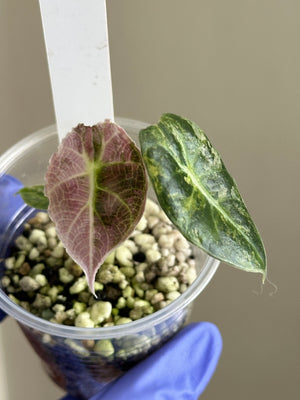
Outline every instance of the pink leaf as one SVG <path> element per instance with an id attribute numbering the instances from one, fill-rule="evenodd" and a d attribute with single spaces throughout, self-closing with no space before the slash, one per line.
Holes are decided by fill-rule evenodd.
<path id="1" fill-rule="evenodd" d="M 45 193 L 49 200 L 49 214 L 56 226 L 58 235 L 68 253 L 82 268 L 85 272 L 90 289 L 94 294 L 94 282 L 96 273 L 106 257 L 111 251 L 129 236 L 140 219 L 144 210 L 147 188 L 147 180 L 145 170 L 140 152 L 122 128 L 107 119 L 105 122 L 91 127 L 80 124 L 67 135 L 60 145 L 57 151 L 52 157 L 46 174 Z"/>

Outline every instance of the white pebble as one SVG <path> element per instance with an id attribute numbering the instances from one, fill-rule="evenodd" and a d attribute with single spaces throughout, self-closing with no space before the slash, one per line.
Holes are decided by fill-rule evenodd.
<path id="1" fill-rule="evenodd" d="M 61 312 L 65 311 L 65 306 L 62 304 L 55 304 L 52 308 L 53 311 L 56 312 Z"/>
<path id="2" fill-rule="evenodd" d="M 82 278 L 77 279 L 77 281 L 71 286 L 69 290 L 70 294 L 75 294 L 79 293 L 83 291 L 87 288 L 87 282 L 85 277 L 80 277 Z"/>
<path id="3" fill-rule="evenodd" d="M 39 229 L 33 229 L 30 234 L 29 239 L 30 242 L 34 244 L 37 244 L 40 238 L 40 237 L 45 236 L 45 232 Z"/>
<path id="4" fill-rule="evenodd" d="M 21 235 L 16 238 L 15 243 L 16 247 L 17 247 L 21 250 L 30 251 L 30 250 L 33 246 L 31 242 L 27 238 L 22 235 Z"/>
<path id="5" fill-rule="evenodd" d="M 54 249 L 57 245 L 57 239 L 53 237 L 50 237 L 48 240 L 48 246 L 50 249 Z"/>
<path id="6" fill-rule="evenodd" d="M 177 259 L 179 263 L 184 263 L 186 259 L 186 255 L 182 252 L 181 251 L 177 251 L 176 254 L 176 259 Z"/>
<path id="7" fill-rule="evenodd" d="M 142 263 L 141 263 L 137 265 L 136 265 L 135 269 L 137 272 L 142 271 L 144 272 L 149 266 L 148 263 L 144 262 Z"/>
<path id="8" fill-rule="evenodd" d="M 132 261 L 133 256 L 131 251 L 126 247 L 122 245 L 116 249 L 116 258 L 118 261 L 121 267 L 132 267 L 133 265 L 133 259 Z"/>
<path id="9" fill-rule="evenodd" d="M 44 212 L 40 211 L 42 212 L 37 212 L 36 216 L 35 216 L 40 222 L 41 223 L 46 223 L 50 221 L 50 219 L 48 215 L 48 213 Z"/>
<path id="10" fill-rule="evenodd" d="M 162 236 L 160 235 L 166 234 L 172 231 L 172 227 L 169 225 L 162 222 L 160 222 L 154 227 L 152 231 L 153 235 L 157 238 L 159 238 Z"/>
<path id="11" fill-rule="evenodd" d="M 157 279 L 155 287 L 160 291 L 166 293 L 178 290 L 179 288 L 179 283 L 176 277 L 170 276 L 162 276 L 164 277 L 160 277 Z"/>
<path id="12" fill-rule="evenodd" d="M 60 268 L 58 272 L 59 272 L 59 279 L 62 283 L 66 283 L 66 284 L 71 282 L 74 278 L 74 277 L 66 268 L 62 267 L 63 268 Z"/>
<path id="13" fill-rule="evenodd" d="M 162 248 L 161 251 L 161 255 L 164 257 L 166 257 L 170 254 L 170 250 L 166 248 Z"/>
<path id="14" fill-rule="evenodd" d="M 145 207 L 145 212 L 146 216 L 150 215 L 154 215 L 158 216 L 160 211 L 160 207 L 153 201 L 149 199 L 147 199 Z"/>
<path id="15" fill-rule="evenodd" d="M 169 248 L 169 249 L 173 247 L 174 243 L 174 237 L 170 234 L 164 234 L 162 235 L 161 235 L 158 241 L 158 244 L 163 248 Z"/>
<path id="16" fill-rule="evenodd" d="M 152 297 L 150 301 L 152 305 L 158 304 L 159 303 L 164 300 L 164 294 L 160 292 L 156 293 L 152 296 Z"/>
<path id="17" fill-rule="evenodd" d="M 154 263 L 158 261 L 161 257 L 161 253 L 159 251 L 151 249 L 148 249 L 145 254 L 147 259 L 148 263 Z"/>
<path id="18" fill-rule="evenodd" d="M 188 287 L 189 286 L 183 283 L 181 284 L 180 285 L 179 289 L 180 293 L 184 293 L 187 289 Z"/>
<path id="19" fill-rule="evenodd" d="M 81 355 L 82 356 L 87 356 L 90 354 L 88 350 L 84 347 L 80 345 L 74 340 L 68 338 L 63 341 L 75 352 Z"/>
<path id="20" fill-rule="evenodd" d="M 132 254 L 136 254 L 138 252 L 138 248 L 135 242 L 132 240 L 131 240 L 128 239 L 123 242 L 123 246 L 127 247 L 130 250 Z"/>
<path id="21" fill-rule="evenodd" d="M 175 249 L 179 251 L 181 251 L 181 250 L 190 248 L 189 242 L 182 236 L 183 237 L 178 238 L 175 243 Z"/>
<path id="22" fill-rule="evenodd" d="M 145 251 L 152 247 L 155 242 L 155 238 L 152 235 L 144 233 L 142 233 L 135 236 L 134 239 L 136 243 L 141 249 L 143 251 Z"/>
<path id="23" fill-rule="evenodd" d="M 22 289 L 22 290 L 27 292 L 29 291 L 33 291 L 37 290 L 40 286 L 38 282 L 35 281 L 32 277 L 28 276 L 24 276 L 20 281 L 19 284 Z"/>
<path id="24" fill-rule="evenodd" d="M 113 251 L 105 258 L 104 263 L 107 264 L 114 264 L 115 258 L 115 251 Z"/>
<path id="25" fill-rule="evenodd" d="M 190 286 L 193 283 L 197 276 L 197 273 L 195 268 L 191 267 L 187 269 L 186 276 L 187 282 Z"/>
<path id="26" fill-rule="evenodd" d="M 147 225 L 147 220 L 144 215 L 143 215 L 138 223 L 135 228 L 135 230 L 144 231 L 142 230 L 146 229 Z"/>
<path id="27" fill-rule="evenodd" d="M 42 274 L 36 274 L 34 278 L 36 282 L 41 286 L 39 287 L 43 287 L 46 286 L 48 282 L 46 277 Z"/>
<path id="28" fill-rule="evenodd" d="M 95 325 L 93 321 L 91 320 L 90 315 L 87 311 L 81 313 L 76 317 L 75 322 L 75 326 L 80 327 L 93 328 Z"/>
<path id="29" fill-rule="evenodd" d="M 168 223 L 166 224 L 171 224 L 171 222 L 163 210 L 160 210 L 159 215 L 159 219 L 163 222 Z"/>
<path id="30" fill-rule="evenodd" d="M 145 278 L 144 273 L 143 271 L 138 271 L 136 275 L 135 276 L 135 281 L 139 283 L 144 282 L 145 282 Z"/>
<path id="31" fill-rule="evenodd" d="M 12 278 L 12 280 L 14 284 L 14 285 L 18 285 L 20 280 L 20 276 L 18 275 L 14 275 Z"/>
<path id="32" fill-rule="evenodd" d="M 48 246 L 48 242 L 46 236 L 41 236 L 38 240 L 36 244 L 37 248 L 40 252 L 44 251 Z"/>
<path id="33" fill-rule="evenodd" d="M 99 324 L 110 317 L 112 310 L 112 306 L 110 302 L 98 301 L 92 305 L 90 312 L 90 317 L 95 324 Z"/>
<path id="34" fill-rule="evenodd" d="M 6 269 L 13 269 L 14 267 L 15 261 L 15 257 L 9 257 L 5 259 L 5 265 Z"/>
<path id="35" fill-rule="evenodd" d="M 28 256 L 28 257 L 30 260 L 34 260 L 38 258 L 40 254 L 37 248 L 35 247 L 33 247 L 30 252 Z"/>
<path id="36" fill-rule="evenodd" d="M 15 263 L 14 268 L 17 269 L 21 267 L 24 262 L 26 257 L 25 256 L 24 254 L 20 254 L 17 259 Z"/>
<path id="37" fill-rule="evenodd" d="M 39 274 L 44 270 L 45 266 L 43 263 L 39 263 L 37 264 L 31 269 L 30 274 L 30 275 L 35 276 L 33 275 Z"/>
<path id="38" fill-rule="evenodd" d="M 57 234 L 56 235 L 56 230 L 54 226 L 50 226 L 52 227 L 47 228 L 45 232 L 46 236 L 49 238 L 56 238 Z"/>
<path id="39" fill-rule="evenodd" d="M 3 278 L 1 280 L 2 286 L 5 288 L 9 286 L 11 282 L 9 277 L 7 276 L 3 276 Z"/>
<path id="40" fill-rule="evenodd" d="M 105 339 L 103 340 L 99 340 L 94 347 L 94 351 L 104 357 L 108 357 L 114 354 L 114 348 L 112 343 L 109 339 Z"/>
<path id="41" fill-rule="evenodd" d="M 61 242 L 53 249 L 52 254 L 51 252 L 52 257 L 57 258 L 62 258 L 64 255 L 64 248 L 61 243 Z"/>
<path id="42" fill-rule="evenodd" d="M 169 300 L 173 301 L 181 295 L 182 294 L 178 291 L 173 291 L 166 294 L 166 299 Z"/>
<path id="43" fill-rule="evenodd" d="M 46 309 L 50 307 L 51 305 L 51 300 L 49 296 L 46 296 L 39 293 L 37 293 L 37 294 L 33 303 L 32 302 L 32 307 L 40 309 Z"/>
<path id="44" fill-rule="evenodd" d="M 48 344 L 52 342 L 52 338 L 51 335 L 47 334 L 43 334 L 42 338 L 42 342 L 45 344 Z"/>
<path id="45" fill-rule="evenodd" d="M 131 318 L 130 318 L 122 317 L 118 319 L 116 323 L 116 325 L 120 325 L 125 324 L 133 321 L 132 320 Z"/>
<path id="46" fill-rule="evenodd" d="M 153 227 L 156 226 L 159 222 L 160 221 L 159 218 L 156 216 L 148 216 L 148 227 L 151 229 L 155 228 Z"/>
<path id="47" fill-rule="evenodd" d="M 174 254 L 169 254 L 167 257 L 167 263 L 169 267 L 171 267 L 175 265 L 176 258 Z"/>

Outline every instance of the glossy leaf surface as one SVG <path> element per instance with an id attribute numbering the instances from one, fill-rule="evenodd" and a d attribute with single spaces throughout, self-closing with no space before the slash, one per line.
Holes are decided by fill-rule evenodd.
<path id="1" fill-rule="evenodd" d="M 35 186 L 27 187 L 23 188 L 18 191 L 17 194 L 20 194 L 25 203 L 34 208 L 43 210 L 47 210 L 48 208 L 49 203 L 48 199 L 44 194 L 44 185 L 33 185 Z"/>
<path id="2" fill-rule="evenodd" d="M 188 240 L 208 253 L 218 259 L 248 271 L 266 273 L 266 261 L 264 248 L 259 234 L 248 212 L 235 183 L 229 174 L 216 150 L 212 146 L 205 134 L 196 124 L 189 120 L 172 114 L 164 114 L 158 124 L 148 127 L 140 132 L 140 139 L 143 158 L 160 204 L 170 219 Z"/>
<path id="3" fill-rule="evenodd" d="M 107 255 L 118 245 L 129 236 L 138 222 L 144 210 L 147 186 L 146 174 L 140 152 L 122 128 L 110 121 L 88 127 L 80 124 L 62 141 L 56 153 L 52 156 L 45 178 L 45 193 L 49 200 L 49 214 L 56 226 L 57 232 L 68 253 L 85 271 L 90 289 L 93 293 L 95 275 Z"/>

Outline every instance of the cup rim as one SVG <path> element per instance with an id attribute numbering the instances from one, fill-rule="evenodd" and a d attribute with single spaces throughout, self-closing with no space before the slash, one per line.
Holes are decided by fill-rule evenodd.
<path id="1" fill-rule="evenodd" d="M 0 305 L 3 310 L 22 324 L 51 335 L 76 339 L 102 339 L 133 334 L 150 328 L 175 314 L 189 305 L 204 289 L 210 281 L 218 268 L 220 261 L 207 254 L 204 265 L 194 282 L 190 285 L 186 291 L 164 308 L 138 320 L 130 322 L 125 324 L 108 327 L 90 328 L 84 328 L 57 324 L 43 319 L 32 314 L 15 303 L 0 289 Z M 32 146 L 52 137 L 56 134 L 56 128 L 54 124 L 29 135 L 15 144 L 0 156 L 0 178 L 17 157 Z M 125 118 L 116 118 L 116 122 L 122 126 L 126 130 L 129 126 L 133 129 L 141 129 L 149 124 L 138 121 Z M 28 208 L 28 213 L 33 211 Z"/>

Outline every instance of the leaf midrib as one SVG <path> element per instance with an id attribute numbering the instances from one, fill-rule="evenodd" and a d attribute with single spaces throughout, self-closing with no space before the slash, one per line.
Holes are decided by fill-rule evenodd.
<path id="1" fill-rule="evenodd" d="M 190 177 L 192 181 L 194 186 L 202 193 L 209 203 L 213 205 L 214 208 L 218 210 L 223 217 L 228 221 L 233 228 L 239 232 L 242 237 L 246 239 L 246 240 L 251 246 L 254 250 L 256 255 L 258 256 L 261 261 L 262 266 L 263 264 L 263 260 L 258 251 L 255 245 L 250 241 L 248 237 L 243 231 L 239 229 L 239 225 L 235 224 L 228 214 L 213 197 L 209 194 L 205 188 L 197 178 L 197 176 L 187 167 L 181 164 L 178 158 L 172 150 L 172 148 L 168 148 L 168 150 L 173 159 L 188 177 Z M 183 158 L 188 166 L 189 165 L 188 160 L 186 153 L 185 148 L 182 143 L 179 136 L 172 131 L 171 133 L 177 142 L 180 146 L 182 150 Z M 164 133 L 158 123 L 157 125 L 158 129 L 161 133 L 163 138 L 163 142 L 165 145 L 165 140 Z M 164 150 L 166 147 L 164 145 Z"/>
<path id="2" fill-rule="evenodd" d="M 89 234 L 89 248 L 90 250 L 94 248 L 93 243 L 93 230 L 95 218 L 94 219 L 95 206 L 96 198 L 95 200 L 96 193 L 97 183 L 97 175 L 101 167 L 109 165 L 125 164 L 138 164 L 132 161 L 125 162 L 121 161 L 115 162 L 103 162 L 99 159 L 92 162 L 85 151 L 82 155 L 85 161 L 87 173 L 85 174 L 89 176 L 89 183 L 90 191 L 88 200 L 86 206 L 88 206 L 89 210 L 90 227 Z M 130 215 L 132 215 L 130 208 L 122 199 L 117 193 L 102 187 L 101 190 L 114 196 L 120 201 L 120 203 L 129 210 Z M 104 230 L 107 234 L 107 229 L 104 223 L 101 224 Z M 93 260 L 93 253 L 91 250 L 89 254 L 91 260 Z M 101 221 L 101 216 L 97 212 L 97 216 Z"/>

